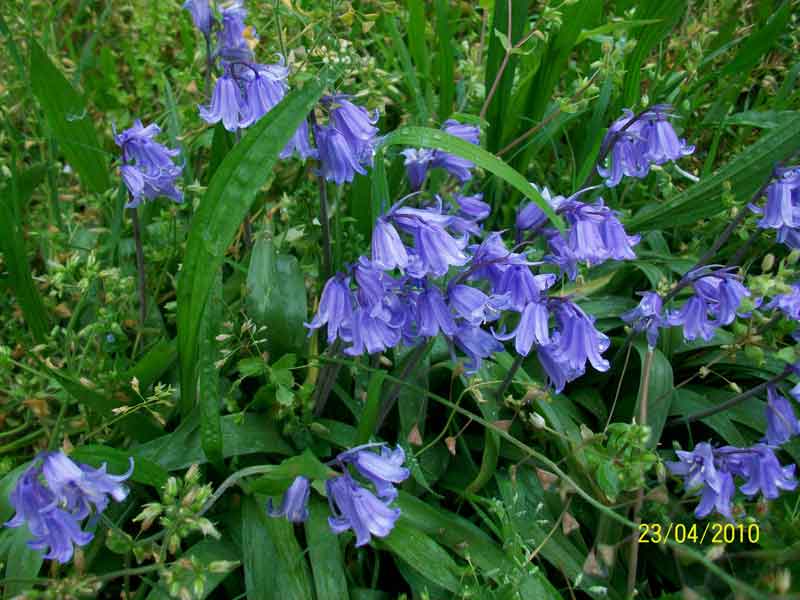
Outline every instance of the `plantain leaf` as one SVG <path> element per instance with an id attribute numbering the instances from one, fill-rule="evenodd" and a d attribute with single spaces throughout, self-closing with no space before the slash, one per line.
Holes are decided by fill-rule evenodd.
<path id="1" fill-rule="evenodd" d="M 378 148 L 376 158 L 376 166 L 382 162 L 382 153 L 384 148 L 395 145 L 413 146 L 439 149 L 459 156 L 469 160 L 507 182 L 539 206 L 553 224 L 563 231 L 563 222 L 555 213 L 552 208 L 522 174 L 494 155 L 475 145 L 437 129 L 409 126 L 398 129 L 384 137 Z M 373 202 L 383 200 L 374 198 Z M 373 191 L 383 191 L 378 188 Z"/>
<path id="2" fill-rule="evenodd" d="M 98 137 L 90 115 L 83 99 L 51 61 L 45 52 L 35 40 L 31 39 L 27 41 L 30 48 L 30 81 L 32 91 L 42 108 L 52 135 L 64 153 L 67 161 L 75 170 L 84 186 L 90 191 L 97 193 L 105 192 L 111 185 L 106 151 L 98 144 Z"/>
<path id="3" fill-rule="evenodd" d="M 279 154 L 323 93 L 328 77 L 326 71 L 302 88 L 289 94 L 260 121 L 249 130 L 238 144 L 227 155 L 214 174 L 192 222 L 178 288 L 178 343 L 181 368 L 181 412 L 185 417 L 196 404 L 196 380 L 199 330 L 212 282 L 241 223 L 251 206 L 258 191 L 268 180 Z"/>

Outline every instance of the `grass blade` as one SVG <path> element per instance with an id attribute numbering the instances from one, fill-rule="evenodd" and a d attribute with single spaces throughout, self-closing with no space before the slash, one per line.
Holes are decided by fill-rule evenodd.
<path id="1" fill-rule="evenodd" d="M 449 20 L 450 16 L 449 0 L 436 0 L 435 4 L 436 14 L 436 30 L 439 47 L 438 65 L 439 69 L 439 98 L 438 117 L 441 122 L 445 121 L 451 114 L 455 97 L 454 64 L 454 56 L 452 38 Z"/>

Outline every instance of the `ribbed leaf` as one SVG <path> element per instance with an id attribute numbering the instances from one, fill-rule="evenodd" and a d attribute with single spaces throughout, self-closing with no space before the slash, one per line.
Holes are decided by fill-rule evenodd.
<path id="1" fill-rule="evenodd" d="M 220 333 L 223 318 L 222 273 L 218 270 L 200 329 L 197 388 L 200 416 L 201 446 L 210 463 L 220 466 L 223 461 L 223 440 L 221 420 L 222 398 L 219 372 L 215 365 L 218 358 L 218 345 L 215 338 Z"/>
<path id="2" fill-rule="evenodd" d="M 379 147 L 375 163 L 381 162 L 383 149 L 390 146 L 396 145 L 431 148 L 439 149 L 465 158 L 507 182 L 540 207 L 554 225 L 562 229 L 563 225 L 561 219 L 554 212 L 552 208 L 523 176 L 506 163 L 492 154 L 475 145 L 436 129 L 409 126 L 401 128 L 386 136 Z"/>
<path id="3" fill-rule="evenodd" d="M 729 182 L 731 192 L 739 204 L 744 204 L 768 180 L 775 162 L 785 159 L 796 151 L 800 134 L 800 113 L 791 120 L 787 119 L 781 127 L 764 134 L 756 143 L 746 148 L 710 177 L 704 179 L 666 202 L 647 206 L 625 223 L 626 228 L 637 231 L 684 225 L 718 214 L 724 209 L 722 196 L 726 189 L 722 184 Z"/>
<path id="4" fill-rule="evenodd" d="M 98 142 L 98 137 L 90 115 L 83 99 L 50 60 L 45 52 L 35 40 L 31 39 L 27 42 L 30 47 L 30 77 L 31 88 L 42 108 L 48 123 L 49 128 L 71 167 L 75 169 L 83 184 L 88 190 L 98 193 L 103 192 L 111 186 L 110 182 L 107 155 Z"/>
<path id="5" fill-rule="evenodd" d="M 32 538 L 27 526 L 23 525 L 10 532 L 10 544 L 5 562 L 5 578 L 12 579 L 27 579 L 36 577 L 43 563 L 42 553 L 37 550 L 30 549 L 26 543 Z M 3 600 L 9 600 L 16 597 L 31 586 L 20 582 L 13 581 L 3 585 Z"/>
<path id="6" fill-rule="evenodd" d="M 253 202 L 258 191 L 269 178 L 278 155 L 321 96 L 327 81 L 327 74 L 322 74 L 301 89 L 291 93 L 258 123 L 250 129 L 239 143 L 225 158 L 215 173 L 195 215 L 190 229 L 178 292 L 178 321 L 179 353 L 181 364 L 181 412 L 186 415 L 196 403 L 195 379 L 196 375 L 199 328 L 213 280 L 238 229 Z"/>

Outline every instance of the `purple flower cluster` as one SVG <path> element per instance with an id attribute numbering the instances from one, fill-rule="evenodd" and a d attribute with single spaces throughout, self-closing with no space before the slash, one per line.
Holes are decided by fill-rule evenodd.
<path id="1" fill-rule="evenodd" d="M 731 268 L 713 270 L 713 267 L 701 267 L 686 274 L 682 280 L 693 287 L 693 293 L 679 309 L 664 312 L 661 297 L 654 292 L 646 292 L 637 307 L 621 316 L 624 321 L 632 325 L 634 331 L 646 331 L 648 343 L 653 348 L 657 342 L 659 329 L 668 326 L 682 326 L 685 340 L 690 341 L 700 338 L 709 342 L 713 337 L 717 328 L 731 324 L 735 319 L 739 308 L 744 298 L 751 295 Z"/>
<path id="2" fill-rule="evenodd" d="M 644 178 L 649 172 L 652 164 L 660 165 L 670 161 L 675 161 L 694 152 L 695 146 L 687 144 L 685 140 L 678 137 L 669 119 L 672 118 L 672 106 L 664 104 L 651 107 L 637 117 L 628 109 L 623 110 L 623 116 L 611 125 L 601 145 L 610 155 L 610 167 L 597 166 L 598 172 L 605 180 L 605 186 L 616 187 L 624 176 L 639 178 Z"/>
<path id="3" fill-rule="evenodd" d="M 326 489 L 331 515 L 328 520 L 331 530 L 337 534 L 352 530 L 356 536 L 356 547 L 368 544 L 373 536 L 381 538 L 389 534 L 400 515 L 400 509 L 390 507 L 398 493 L 395 485 L 407 479 L 410 473 L 403 465 L 405 461 L 405 453 L 399 446 L 392 450 L 384 444 L 367 444 L 340 453 L 333 462 L 342 470 L 341 474 L 326 481 Z M 310 479 L 299 475 L 293 482 L 283 497 L 280 507 L 275 510 L 270 499 L 267 506 L 267 513 L 273 517 L 285 517 L 292 522 L 304 522 L 308 517 L 308 502 L 310 494 Z M 352 465 L 358 474 L 372 484 L 374 492 L 357 480 L 348 469 L 348 465 Z M 371 450 L 380 446 L 380 454 Z"/>
<path id="4" fill-rule="evenodd" d="M 248 13 L 241 2 L 235 2 L 220 10 L 221 17 L 218 32 L 218 46 L 213 55 L 218 62 L 222 74 L 217 78 L 209 105 L 198 107 L 201 118 L 210 124 L 222 122 L 225 129 L 232 132 L 247 128 L 256 123 L 282 100 L 288 91 L 289 70 L 282 55 L 278 55 L 278 62 L 266 65 L 255 62 L 250 41 L 256 39 L 252 29 L 244 24 Z M 314 125 L 313 131 L 316 147 L 311 144 L 309 123 L 304 120 L 280 155 L 283 160 L 296 155 L 302 159 L 315 158 L 320 161 L 320 171 L 326 179 L 339 185 L 352 181 L 355 173 L 366 174 L 365 168 L 372 165 L 375 146 L 378 140 L 377 111 L 371 115 L 363 108 L 352 103 L 346 94 L 323 97 L 322 107 L 328 109 L 329 124 L 324 126 Z M 183 5 L 191 14 L 196 26 L 207 36 L 217 23 L 210 11 L 207 0 L 189 0 Z"/>
<path id="5" fill-rule="evenodd" d="M 403 199 L 377 220 L 373 233 L 370 258 L 363 256 L 345 273 L 338 273 L 327 282 L 323 290 L 317 314 L 307 326 L 312 330 L 326 326 L 329 344 L 338 338 L 347 343 L 344 353 L 353 356 L 384 351 L 400 344 L 411 346 L 442 333 L 453 351 L 456 347 L 467 356 L 466 371 L 478 371 L 483 360 L 504 349 L 500 342 L 513 339 L 517 353 L 526 357 L 534 348 L 551 383 L 558 391 L 585 372 L 587 362 L 600 372 L 610 368 L 602 354 L 609 346 L 609 339 L 595 328 L 593 319 L 569 298 L 547 295 L 558 275 L 537 269 L 547 263 L 531 261 L 523 254 L 508 250 L 499 232 L 492 232 L 473 242 L 470 237 L 482 235 L 481 221 L 489 215 L 489 207 L 477 196 L 456 196 L 448 208 L 438 196 L 433 204 L 416 209 L 405 204 Z M 618 221 L 608 212 L 602 219 Z M 608 224 L 601 220 L 598 228 Z"/>
<path id="6" fill-rule="evenodd" d="M 475 165 L 469 160 L 435 149 L 418 148 L 414 149 L 409 148 L 402 151 L 404 157 L 407 174 L 412 191 L 419 191 L 424 184 L 429 170 L 433 168 L 443 168 L 462 184 L 471 179 L 472 175 L 471 170 Z M 476 126 L 461 123 L 453 119 L 448 119 L 440 128 L 446 133 L 454 136 L 478 146 L 480 137 L 480 129 Z"/>
<path id="7" fill-rule="evenodd" d="M 104 463 L 98 470 L 84 464 L 77 464 L 61 452 L 45 452 L 36 457 L 32 466 L 22 474 L 10 496 L 10 501 L 16 512 L 13 518 L 4 524 L 8 527 L 19 527 L 26 523 L 32 537 L 28 544 L 30 548 L 44 552 L 44 559 L 54 559 L 63 564 L 72 558 L 75 545 L 84 546 L 93 538 L 93 534 L 82 530 L 82 522 L 93 512 L 97 516 L 107 508 L 110 497 L 119 503 L 127 497 L 128 489 L 121 483 L 129 478 L 133 471 L 133 458 L 127 473 L 117 476 L 108 474 Z"/>
<path id="8" fill-rule="evenodd" d="M 616 212 L 605 206 L 602 199 L 590 204 L 579 201 L 578 197 L 595 187 L 586 188 L 577 192 L 568 198 L 561 196 L 553 196 L 547 188 L 535 188 L 556 212 L 564 217 L 569 227 L 565 233 L 561 233 L 556 228 L 544 227 L 547 221 L 545 213 L 534 202 L 521 207 L 516 220 L 517 236 L 520 240 L 525 232 L 542 233 L 546 238 L 550 253 L 544 257 L 546 261 L 556 265 L 573 280 L 577 275 L 577 265 L 582 262 L 590 266 L 597 265 L 609 260 L 630 260 L 635 258 L 633 247 L 640 242 L 639 236 L 629 236 L 625 231 Z"/>
<path id="9" fill-rule="evenodd" d="M 794 249 L 800 248 L 800 166 L 792 166 L 785 168 L 777 168 L 774 173 L 774 180 L 765 188 L 766 201 L 763 209 L 753 204 L 749 206 L 753 212 L 762 216 L 758 223 L 759 228 L 777 229 L 777 241 L 781 242 Z"/>
<path id="10" fill-rule="evenodd" d="M 700 496 L 700 501 L 695 510 L 695 517 L 703 518 L 715 511 L 732 521 L 732 502 L 736 487 L 734 478 L 738 477 L 744 480 L 739 486 L 740 491 L 750 498 L 760 493 L 767 499 L 777 499 L 780 490 L 790 491 L 796 489 L 798 483 L 795 477 L 796 465 L 782 466 L 776 457 L 773 446 L 760 443 L 748 448 L 740 448 L 729 446 L 715 448 L 704 442 L 696 445 L 693 451 L 676 451 L 679 460 L 675 462 L 668 462 L 667 466 L 673 474 L 683 477 L 686 490 Z"/>
<path id="11" fill-rule="evenodd" d="M 145 127 L 140 120 L 136 120 L 133 126 L 119 134 L 114 134 L 115 143 L 121 148 L 123 164 L 120 169 L 122 178 L 129 192 L 130 200 L 125 206 L 129 208 L 136 208 L 144 199 L 151 200 L 163 195 L 179 203 L 183 200 L 182 193 L 175 186 L 176 178 L 181 175 L 182 167 L 173 164 L 173 158 L 179 154 L 179 150 L 172 150 L 157 142 L 154 137 L 162 131 L 155 123 Z"/>

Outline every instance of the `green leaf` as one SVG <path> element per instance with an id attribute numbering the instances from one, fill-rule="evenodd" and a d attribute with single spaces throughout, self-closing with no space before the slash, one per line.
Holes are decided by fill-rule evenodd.
<path id="1" fill-rule="evenodd" d="M 321 461 L 307 448 L 302 454 L 285 460 L 272 468 L 269 472 L 261 476 L 250 483 L 250 491 L 275 496 L 281 495 L 291 484 L 295 478 L 302 475 L 312 480 L 319 480 L 324 481 L 335 473 Z"/>
<path id="2" fill-rule="evenodd" d="M 780 7 L 770 18 L 766 25 L 754 33 L 748 35 L 745 42 L 739 50 L 734 58 L 727 63 L 715 76 L 720 78 L 750 72 L 778 41 L 790 18 L 792 1 L 785 0 Z"/>
<path id="3" fill-rule="evenodd" d="M 14 175 L 10 184 L 5 186 L 0 197 L 0 245 L 13 290 L 21 308 L 27 325 L 37 342 L 44 342 L 49 332 L 49 320 L 40 292 L 33 280 L 24 237 L 24 225 L 26 221 L 21 213 L 22 207 L 26 205 L 35 187 L 43 180 L 46 170 L 43 165 L 36 165 L 18 175 Z"/>
<path id="4" fill-rule="evenodd" d="M 711 176 L 704 179 L 663 203 L 652 203 L 625 222 L 626 228 L 635 231 L 675 227 L 694 223 L 699 220 L 713 216 L 724 210 L 722 196 L 725 191 L 724 182 L 730 183 L 730 192 L 739 204 L 741 210 L 746 210 L 744 205 L 760 187 L 767 182 L 774 164 L 790 156 L 797 148 L 797 140 L 800 135 L 800 114 L 796 114 L 794 118 L 785 122 L 782 126 L 762 135 L 758 141 L 745 149 Z"/>
<path id="5" fill-rule="evenodd" d="M 401 517 L 390 534 L 379 542 L 379 546 L 385 547 L 430 581 L 439 586 L 452 592 L 458 592 L 460 588 L 459 579 L 461 574 L 460 569 L 451 556 L 438 544 L 430 537 L 406 521 Z"/>
<path id="6" fill-rule="evenodd" d="M 317 598 L 321 600 L 349 600 L 349 595 L 343 554 L 340 545 L 338 536 L 332 532 L 328 523 L 328 517 L 330 513 L 328 504 L 314 497 L 309 504 L 309 518 L 305 523 L 305 529 L 309 555 Z"/>
<path id="7" fill-rule="evenodd" d="M 575 43 L 576 45 L 581 43 L 586 40 L 596 36 L 605 36 L 608 34 L 619 32 L 646 25 L 651 25 L 659 23 L 660 19 L 636 19 L 630 20 L 613 21 L 592 29 L 581 31 Z"/>
<path id="8" fill-rule="evenodd" d="M 271 518 L 267 516 L 263 502 L 252 497 L 244 498 L 242 509 L 242 549 L 247 597 L 254 600 L 306 600 L 313 598 L 305 555 L 295 538 L 293 526 L 284 518 Z"/>
<path id="9" fill-rule="evenodd" d="M 30 39 L 28 43 L 30 48 L 30 68 L 31 88 L 42 108 L 48 123 L 49 129 L 64 153 L 67 161 L 80 177 L 82 183 L 90 192 L 101 193 L 108 189 L 111 185 L 107 158 L 107 154 L 98 143 L 98 137 L 90 114 L 83 99 L 51 61 L 36 40 Z"/>
<path id="10" fill-rule="evenodd" d="M 797 115 L 797 111 L 787 110 L 775 110 L 759 111 L 752 110 L 736 113 L 725 118 L 725 125 L 735 125 L 756 127 L 762 129 L 772 129 L 782 127 L 788 122 L 792 121 Z"/>
<path id="11" fill-rule="evenodd" d="M 221 330 L 224 309 L 222 294 L 222 274 L 220 270 L 217 274 L 200 329 L 198 365 L 197 390 L 200 412 L 201 445 L 204 453 L 210 462 L 218 466 L 222 465 L 224 456 L 221 417 L 222 404 L 221 400 L 219 371 L 215 365 L 218 355 L 216 337 Z"/>
<path id="12" fill-rule="evenodd" d="M 75 460 L 99 468 L 103 463 L 107 464 L 107 469 L 110 474 L 119 475 L 126 472 L 129 468 L 129 452 L 100 445 L 89 445 L 77 447 L 73 450 L 70 457 Z M 157 488 L 161 487 L 166 481 L 169 474 L 162 466 L 146 458 L 136 457 L 134 461 L 134 469 L 130 480 Z"/>
<path id="13" fill-rule="evenodd" d="M 360 419 L 358 421 L 356 445 L 367 443 L 375 432 L 375 428 L 380 410 L 382 398 L 381 392 L 385 374 L 384 372 L 375 372 L 370 375 L 369 383 L 367 387 L 367 396 Z"/>
<path id="14" fill-rule="evenodd" d="M 328 80 L 327 72 L 322 72 L 304 87 L 289 94 L 260 121 L 249 130 L 233 150 L 229 152 L 215 173 L 193 219 L 188 238 L 178 289 L 178 343 L 181 366 L 181 411 L 185 416 L 196 404 L 196 374 L 199 332 L 212 282 L 223 262 L 228 248 L 260 189 L 268 180 L 278 156 L 298 127 L 322 95 Z"/>
<path id="15" fill-rule="evenodd" d="M 679 388 L 674 391 L 671 407 L 671 416 L 678 417 L 683 417 L 691 413 L 710 408 L 716 404 L 716 400 L 686 388 Z M 733 445 L 742 447 L 747 446 L 748 442 L 733 422 L 728 412 L 721 412 L 700 420 L 728 443 Z"/>
<path id="16" fill-rule="evenodd" d="M 598 483 L 601 489 L 611 502 L 615 501 L 620 492 L 620 472 L 611 461 L 606 461 L 599 466 L 596 474 Z"/>
<path id="17" fill-rule="evenodd" d="M 294 453 L 291 447 L 283 440 L 274 423 L 263 415 L 249 414 L 242 415 L 228 415 L 221 418 L 224 454 L 225 458 L 256 453 L 276 454 L 286 456 Z M 141 457 L 150 459 L 169 471 L 179 470 L 194 464 L 206 464 L 207 458 L 201 447 L 201 437 L 199 423 L 199 413 L 194 413 L 184 420 L 180 428 L 174 432 L 135 447 L 131 451 L 135 458 Z"/>
<path id="18" fill-rule="evenodd" d="M 22 526 L 13 530 L 10 534 L 10 543 L 5 570 L 5 578 L 12 579 L 28 579 L 36 577 L 43 563 L 42 552 L 29 548 L 27 543 L 31 536 L 27 526 Z M 18 582 L 11 582 L 4 585 L 4 600 L 9 600 L 16 597 L 31 586 L 27 584 Z"/>
<path id="19" fill-rule="evenodd" d="M 257 325 L 266 327 L 266 349 L 273 358 L 289 353 L 303 354 L 307 345 L 306 330 L 303 324 L 307 317 L 307 304 L 304 278 L 297 259 L 289 255 L 277 254 L 271 240 L 263 238 L 256 241 L 251 256 L 247 279 L 247 290 L 246 301 L 248 314 Z"/>
<path id="20" fill-rule="evenodd" d="M 124 376 L 124 381 L 130 382 L 135 376 L 139 382 L 140 389 L 145 390 L 158 381 L 159 378 L 171 368 L 177 358 L 177 340 L 173 338 L 170 340 L 162 339 L 155 343 L 145 354 Z"/>
<path id="21" fill-rule="evenodd" d="M 4 522 L 10 519 L 15 512 L 9 501 L 10 495 L 16 484 L 19 477 L 30 465 L 30 463 L 25 463 L 5 474 L 0 481 L 0 522 Z"/>
<path id="22" fill-rule="evenodd" d="M 524 195 L 539 206 L 553 224 L 563 231 L 563 224 L 561 218 L 556 215 L 552 208 L 522 174 L 494 155 L 475 145 L 436 129 L 409 126 L 401 128 L 387 135 L 378 147 L 376 159 L 376 163 L 382 162 L 382 153 L 384 148 L 395 145 L 411 146 L 440 149 L 467 159 L 509 183 Z"/>
<path id="23" fill-rule="evenodd" d="M 409 51 L 398 30 L 395 18 L 388 13 L 384 18 L 385 25 L 389 32 L 392 42 L 395 51 L 408 88 L 416 107 L 416 118 L 418 123 L 426 123 L 428 119 L 428 109 L 422 89 L 415 70 L 412 64 Z"/>
<path id="24" fill-rule="evenodd" d="M 648 447 L 653 448 L 657 446 L 670 411 L 673 394 L 673 373 L 671 363 L 660 350 L 654 349 L 650 367 L 649 382 L 647 393 L 648 397 L 647 412 L 647 424 L 651 429 L 651 435 L 648 441 Z M 648 351 L 646 345 L 640 341 L 636 341 L 634 346 L 638 352 L 644 368 Z M 639 404 L 643 395 L 644 371 L 641 380 L 634 414 L 638 422 Z"/>

